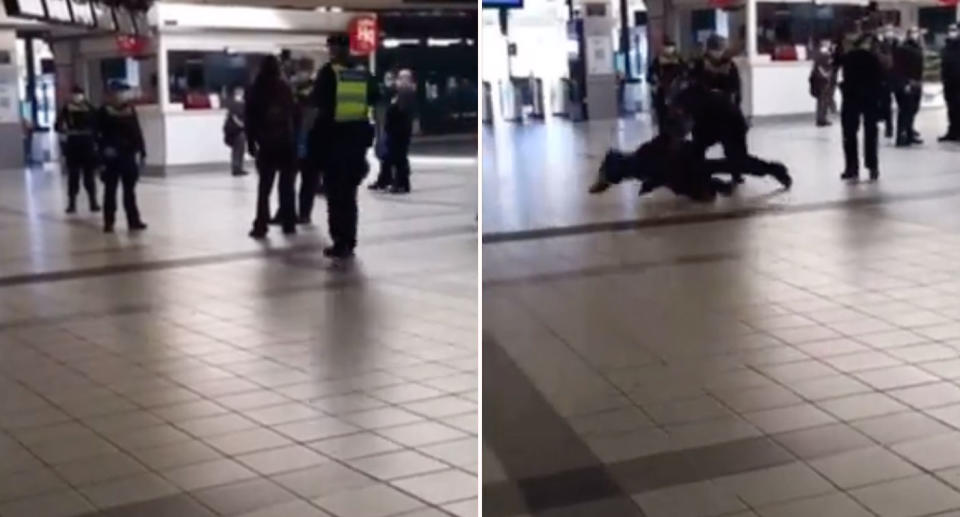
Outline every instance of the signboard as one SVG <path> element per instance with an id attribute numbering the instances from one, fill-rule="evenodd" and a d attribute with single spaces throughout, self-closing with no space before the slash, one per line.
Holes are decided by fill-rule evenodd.
<path id="1" fill-rule="evenodd" d="M 587 75 L 609 75 L 614 73 L 613 63 L 612 40 L 610 36 L 591 36 L 586 39 Z"/>
<path id="2" fill-rule="evenodd" d="M 378 39 L 377 20 L 375 16 L 358 16 L 351 20 L 348 28 L 351 53 L 355 55 L 367 55 L 375 51 Z"/>
<path id="3" fill-rule="evenodd" d="M 0 123 L 18 123 L 20 119 L 19 104 L 17 100 L 18 95 L 17 86 L 17 68 L 12 64 L 12 60 L 8 59 L 6 63 L 0 65 Z M 7 58 L 11 58 L 8 50 L 0 50 L 0 53 L 5 54 Z"/>
<path id="4" fill-rule="evenodd" d="M 147 47 L 148 39 L 134 35 L 121 34 L 116 36 L 116 44 L 119 51 L 124 55 L 133 56 L 143 54 Z"/>

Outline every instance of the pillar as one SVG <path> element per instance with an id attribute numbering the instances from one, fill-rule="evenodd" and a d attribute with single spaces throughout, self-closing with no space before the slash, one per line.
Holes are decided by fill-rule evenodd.
<path id="1" fill-rule="evenodd" d="M 167 112 L 170 103 L 169 92 L 169 75 L 168 52 L 164 35 L 158 32 L 155 37 L 156 41 L 157 69 L 157 97 L 160 113 Z"/>
<path id="2" fill-rule="evenodd" d="M 0 29 L 0 171 L 13 168 L 18 168 L 24 165 L 23 133 L 20 112 L 20 101 L 17 80 L 18 76 L 17 67 L 16 34 L 14 30 Z"/>
<path id="3" fill-rule="evenodd" d="M 753 62 L 758 55 L 757 40 L 758 25 L 757 0 L 746 0 L 745 10 L 746 14 L 745 25 L 746 53 L 748 62 Z"/>

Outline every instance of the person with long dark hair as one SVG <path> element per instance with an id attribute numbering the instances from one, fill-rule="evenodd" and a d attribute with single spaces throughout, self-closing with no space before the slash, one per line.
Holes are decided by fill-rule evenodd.
<path id="1" fill-rule="evenodd" d="M 259 177 L 259 183 L 256 216 L 249 236 L 260 239 L 267 235 L 270 216 L 270 197 L 275 177 L 279 174 L 279 213 L 284 234 L 296 234 L 296 217 L 294 203 L 294 183 L 296 168 L 296 132 L 294 126 L 295 105 L 290 85 L 283 79 L 279 60 L 274 56 L 267 56 L 262 62 L 257 76 L 248 93 L 246 105 L 246 129 L 249 152 L 255 158 Z"/>

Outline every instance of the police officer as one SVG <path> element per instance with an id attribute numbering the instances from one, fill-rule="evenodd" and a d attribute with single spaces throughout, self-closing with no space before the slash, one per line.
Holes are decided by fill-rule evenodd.
<path id="1" fill-rule="evenodd" d="M 116 198 L 118 186 L 122 184 L 123 198 L 123 205 L 129 229 L 135 231 L 147 229 L 147 225 L 143 223 L 137 204 L 135 189 L 146 154 L 144 142 L 136 111 L 131 103 L 131 90 L 124 82 L 112 82 L 109 86 L 109 102 L 100 109 L 97 126 L 97 137 L 104 167 L 102 178 L 104 183 L 104 232 L 113 233 L 117 206 Z"/>
<path id="2" fill-rule="evenodd" d="M 668 116 L 667 103 L 671 90 L 678 81 L 682 79 L 686 66 L 684 61 L 678 52 L 675 43 L 665 36 L 662 51 L 652 60 L 647 73 L 647 80 L 650 86 L 654 110 L 659 130 L 663 131 Z"/>
<path id="3" fill-rule="evenodd" d="M 914 121 L 919 108 L 922 94 L 923 52 L 918 28 L 913 27 L 908 30 L 906 40 L 894 50 L 894 77 L 895 93 L 898 109 L 896 146 L 903 147 L 923 143 L 914 128 Z"/>
<path id="4" fill-rule="evenodd" d="M 862 120 L 864 130 L 864 160 L 872 181 L 879 177 L 878 158 L 878 130 L 879 104 L 882 93 L 884 75 L 883 68 L 876 51 L 876 38 L 871 32 L 862 30 L 862 24 L 858 21 L 844 39 L 838 50 L 838 63 L 843 75 L 841 90 L 842 97 L 841 116 L 845 162 L 845 169 L 840 178 L 847 180 L 856 180 L 859 176 L 859 159 L 857 137 Z"/>
<path id="5" fill-rule="evenodd" d="M 76 198 L 80 188 L 81 178 L 88 197 L 90 210 L 96 212 L 100 210 L 97 200 L 95 171 L 96 167 L 95 128 L 97 113 L 92 104 L 88 102 L 82 89 L 74 86 L 70 101 L 61 109 L 57 122 L 57 130 L 65 136 L 64 153 L 68 175 L 68 200 L 67 213 L 76 213 Z"/>
<path id="6" fill-rule="evenodd" d="M 955 24 L 950 26 L 948 30 L 946 43 L 941 53 L 941 75 L 945 102 L 947 106 L 948 120 L 948 129 L 946 134 L 938 139 L 942 141 L 960 141 L 960 30 Z"/>
<path id="7" fill-rule="evenodd" d="M 356 191 L 369 169 L 366 157 L 367 150 L 372 144 L 374 131 L 370 121 L 369 109 L 376 101 L 376 87 L 368 71 L 360 66 L 350 66 L 349 41 L 347 35 L 334 35 L 327 40 L 331 60 L 318 73 L 313 94 L 317 115 L 311 140 L 321 161 L 328 206 L 328 223 L 333 245 L 323 251 L 327 257 L 342 259 L 353 257 L 356 242 L 358 211 Z"/>
<path id="8" fill-rule="evenodd" d="M 725 41 L 721 36 L 714 34 L 707 39 L 705 55 L 695 62 L 691 71 L 691 85 L 680 93 L 677 102 L 693 121 L 692 136 L 694 142 L 705 154 L 708 148 L 718 143 L 722 146 L 725 157 L 736 162 L 745 160 L 748 155 L 746 137 L 748 125 L 741 109 L 742 92 L 739 70 L 727 52 Z M 742 175 L 738 172 L 734 172 L 733 179 L 736 183 L 743 183 Z"/>

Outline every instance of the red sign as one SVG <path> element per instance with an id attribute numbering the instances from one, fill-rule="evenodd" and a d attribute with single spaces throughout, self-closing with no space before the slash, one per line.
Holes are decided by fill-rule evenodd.
<path id="1" fill-rule="evenodd" d="M 367 55 L 375 51 L 377 44 L 378 35 L 377 20 L 375 16 L 358 16 L 351 20 L 349 26 L 349 30 L 350 50 L 352 54 L 359 55 Z"/>
<path id="2" fill-rule="evenodd" d="M 724 9 L 729 7 L 733 4 L 733 0 L 708 0 L 708 5 L 714 8 L 719 9 Z"/>
<path id="3" fill-rule="evenodd" d="M 950 6 L 954 6 L 958 5 L 958 0 L 939 0 L 940 5 Z"/>
<path id="4" fill-rule="evenodd" d="M 147 39 L 142 37 L 130 35 L 116 35 L 116 44 L 119 51 L 126 55 L 137 55 L 141 54 L 146 50 L 147 44 Z"/>

